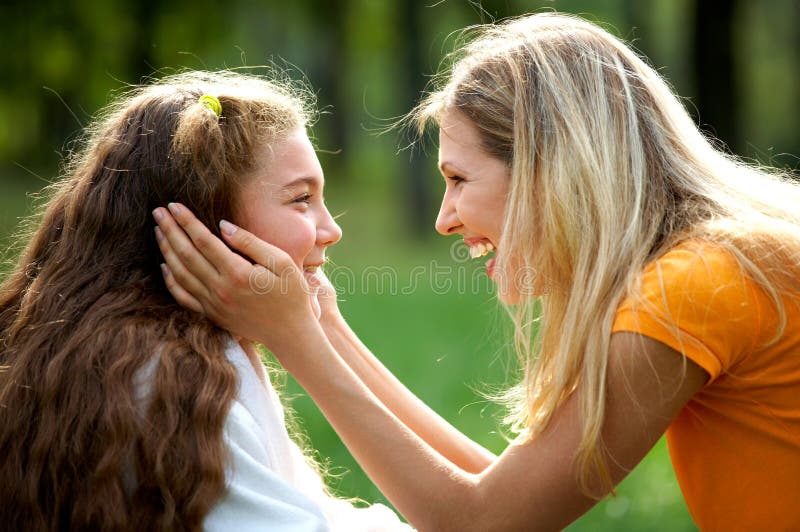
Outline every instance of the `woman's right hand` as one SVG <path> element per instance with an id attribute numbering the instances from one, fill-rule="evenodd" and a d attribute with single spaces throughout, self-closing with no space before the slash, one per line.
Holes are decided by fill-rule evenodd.
<path id="1" fill-rule="evenodd" d="M 235 335 L 263 343 L 278 356 L 297 343 L 297 339 L 306 336 L 311 328 L 320 328 L 308 296 L 315 288 L 309 286 L 302 272 L 284 251 L 261 240 L 245 230 L 228 223 L 221 223 L 223 238 L 232 248 L 253 259 L 255 264 L 236 254 L 214 235 L 182 204 L 169 204 L 169 210 L 159 207 L 152 213 L 157 222 L 156 237 L 167 266 L 163 268 L 165 282 L 170 292 L 181 305 L 206 315 L 221 327 Z"/>
<path id="2" fill-rule="evenodd" d="M 326 324 L 336 323 L 339 320 L 343 319 L 338 306 L 337 291 L 324 272 L 321 267 L 316 274 L 317 290 L 316 294 L 320 312 L 319 319 L 324 328 Z"/>

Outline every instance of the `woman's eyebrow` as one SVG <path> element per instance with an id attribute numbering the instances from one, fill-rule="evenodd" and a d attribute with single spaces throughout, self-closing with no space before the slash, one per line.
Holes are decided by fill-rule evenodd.
<path id="1" fill-rule="evenodd" d="M 448 161 L 444 161 L 439 164 L 439 168 L 442 173 L 448 172 L 458 174 L 462 175 L 467 173 L 452 163 Z"/>

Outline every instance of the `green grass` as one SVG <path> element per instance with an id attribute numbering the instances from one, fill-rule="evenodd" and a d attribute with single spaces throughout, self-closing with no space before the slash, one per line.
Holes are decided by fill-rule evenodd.
<path id="1" fill-rule="evenodd" d="M 495 453 L 501 452 L 505 445 L 498 420 L 503 412 L 498 406 L 488 402 L 476 391 L 493 389 L 507 381 L 509 361 L 513 356 L 503 341 L 500 313 L 489 294 L 458 295 L 454 294 L 438 295 L 421 288 L 412 295 L 395 297 L 368 295 L 354 297 L 341 305 L 351 324 L 365 342 L 415 393 L 458 428 Z M 617 497 L 601 503 L 572 526 L 569 530 L 696 530 L 684 504 L 669 461 L 663 438 L 649 455 L 619 487 Z M 371 501 L 386 501 L 368 480 L 314 406 L 305 396 L 299 394 L 293 404 L 314 446 L 340 476 L 333 480 L 333 485 L 342 496 L 358 496 Z M 302 394 L 292 382 L 291 393 Z"/>
<path id="2" fill-rule="evenodd" d="M 347 211 L 339 220 L 346 237 L 332 252 L 333 267 L 353 283 L 341 299 L 342 312 L 364 341 L 409 388 L 463 432 L 497 454 L 505 447 L 499 420 L 503 412 L 479 393 L 499 388 L 513 377 L 513 356 L 506 341 L 507 325 L 486 281 L 458 291 L 459 280 L 481 279 L 479 262 L 456 262 L 450 257 L 453 241 L 440 238 L 420 241 L 408 239 L 399 220 L 399 208 L 388 193 L 366 190 L 356 191 L 328 186 L 333 213 Z M 619 488 L 617 498 L 603 502 L 571 526 L 569 530 L 695 530 L 682 499 L 662 440 Z M 290 378 L 286 378 L 282 393 L 290 402 L 311 446 L 318 450 L 318 457 L 327 464 L 332 488 L 343 496 L 386 502 L 352 458 L 312 402 Z M 41 181 L 0 175 L 0 242 L 5 250 L 9 235 L 31 206 L 25 194 L 40 188 Z M 366 268 L 392 275 L 397 282 L 394 289 L 364 274 Z M 451 290 L 435 290 L 430 281 L 430 271 L 440 272 L 435 279 L 441 289 L 449 279 Z M 409 278 L 421 265 L 426 272 L 410 290 Z"/>

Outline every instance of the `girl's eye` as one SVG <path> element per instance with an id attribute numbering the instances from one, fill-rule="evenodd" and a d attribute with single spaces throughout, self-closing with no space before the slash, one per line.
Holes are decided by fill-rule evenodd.
<path id="1" fill-rule="evenodd" d="M 293 200 L 293 203 L 309 203 L 310 200 L 312 196 L 308 193 L 304 193 Z"/>
<path id="2" fill-rule="evenodd" d="M 447 179 L 455 185 L 456 185 L 464 181 L 464 177 L 463 179 L 462 177 L 455 175 L 451 176 L 448 176 Z"/>

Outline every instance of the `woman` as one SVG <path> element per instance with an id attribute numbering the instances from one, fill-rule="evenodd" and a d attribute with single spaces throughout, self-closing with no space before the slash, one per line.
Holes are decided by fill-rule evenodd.
<path id="1" fill-rule="evenodd" d="M 558 14 L 539 14 L 485 27 L 461 50 L 439 89 L 428 95 L 410 117 L 422 128 L 431 120 L 440 128 L 439 165 L 447 185 L 436 226 L 439 233 L 461 235 L 476 257 L 497 250 L 486 266 L 515 322 L 515 342 L 526 372 L 511 413 L 521 436 L 496 458 L 455 432 L 428 421 L 432 415 L 379 364 L 349 329 L 328 295 L 318 324 L 302 295 L 303 283 L 289 283 L 286 290 L 254 295 L 243 281 L 253 271 L 278 283 L 292 268 L 284 255 L 241 229 L 223 232 L 224 241 L 258 264 L 232 254 L 186 212 L 162 219 L 168 286 L 177 300 L 241 335 L 264 342 L 309 393 L 367 472 L 410 523 L 423 530 L 542 530 L 564 528 L 614 488 L 666 431 L 673 465 L 690 511 L 701 530 L 799 528 L 800 454 L 800 186 L 777 173 L 748 166 L 716 150 L 699 131 L 659 75 L 616 38 L 588 22 Z M 531 336 L 537 308 L 542 311 L 536 338 Z"/>
<path id="2" fill-rule="evenodd" d="M 407 530 L 386 507 L 358 509 L 327 494 L 319 476 L 288 435 L 280 403 L 252 342 L 235 340 L 205 318 L 177 306 L 163 285 L 157 241 L 163 235 L 150 229 L 150 212 L 167 198 L 178 198 L 212 228 L 220 217 L 229 218 L 286 251 L 297 269 L 312 278 L 327 250 L 342 234 L 323 203 L 323 174 L 305 130 L 313 111 L 305 92 L 277 82 L 242 74 L 187 72 L 131 91 L 114 102 L 88 130 L 82 149 L 75 152 L 63 178 L 55 184 L 21 259 L 0 288 L 0 445 L 4 453 L 0 466 L 0 522 L 10 530 Z M 314 294 L 305 297 L 318 308 Z"/>

